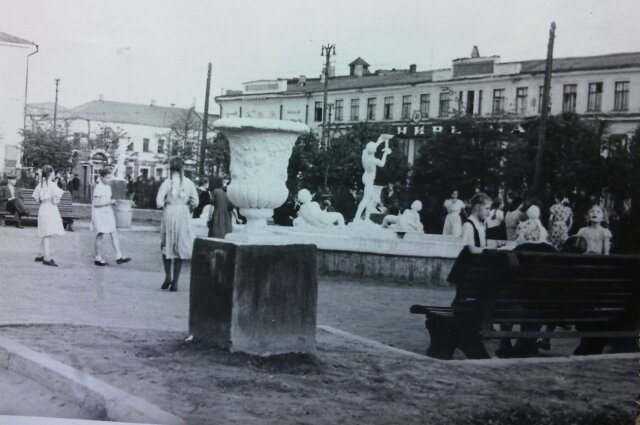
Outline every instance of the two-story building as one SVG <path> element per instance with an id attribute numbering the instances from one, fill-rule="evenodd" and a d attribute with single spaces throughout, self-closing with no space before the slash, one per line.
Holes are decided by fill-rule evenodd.
<path id="1" fill-rule="evenodd" d="M 7 172 L 14 172 L 20 162 L 20 150 L 19 146 L 21 139 L 20 132 L 24 124 L 25 100 L 28 56 L 38 50 L 33 43 L 0 31 L 0 174 Z"/>
<path id="2" fill-rule="evenodd" d="M 450 68 L 425 71 L 418 71 L 415 65 L 400 69 L 370 71 L 366 61 L 359 57 L 349 65 L 350 71 L 348 75 L 328 77 L 328 131 L 332 135 L 358 122 L 376 122 L 388 124 L 397 136 L 404 139 L 403 147 L 411 163 L 425 133 L 425 129 L 439 129 L 441 124 L 456 113 L 480 117 L 498 117 L 505 120 L 522 120 L 540 115 L 545 59 L 502 63 L 499 56 L 480 56 L 476 46 L 469 58 L 454 59 Z M 551 114 L 572 112 L 605 120 L 609 123 L 608 132 L 612 134 L 630 134 L 640 123 L 640 52 L 554 59 L 551 90 Z M 318 134 L 322 132 L 324 75 L 319 78 L 300 78 L 253 81 L 245 83 L 242 91 L 229 91 L 224 95 L 216 97 L 222 117 L 247 117 L 281 119 L 305 122 Z"/>
<path id="3" fill-rule="evenodd" d="M 114 152 L 103 148 L 112 140 L 118 139 L 118 144 L 122 143 L 126 144 L 126 174 L 135 179 L 140 176 L 160 180 L 168 175 L 168 155 L 173 145 L 185 143 L 185 137 L 195 142 L 197 151 L 202 130 L 202 114 L 193 108 L 184 108 L 159 106 L 154 102 L 147 104 L 138 104 L 103 100 L 102 95 L 99 100 L 91 101 L 70 109 L 58 106 L 58 131 L 62 132 L 79 146 L 89 148 L 79 151 L 74 172 L 79 174 L 82 186 L 88 190 L 103 162 L 112 160 L 109 156 Z M 49 103 L 29 104 L 28 110 L 29 126 L 51 126 L 53 114 L 53 104 Z M 209 124 L 213 124 L 218 115 L 209 114 Z M 186 165 L 195 168 L 195 160 L 188 160 Z"/>

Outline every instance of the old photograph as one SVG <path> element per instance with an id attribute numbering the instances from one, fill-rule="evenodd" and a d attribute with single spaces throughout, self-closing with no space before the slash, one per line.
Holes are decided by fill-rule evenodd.
<path id="1" fill-rule="evenodd" d="M 636 0 L 364 0 L 319 2 L 283 0 L 0 0 L 0 425 L 87 425 L 103 423 L 174 425 L 640 425 L 640 2 Z"/>

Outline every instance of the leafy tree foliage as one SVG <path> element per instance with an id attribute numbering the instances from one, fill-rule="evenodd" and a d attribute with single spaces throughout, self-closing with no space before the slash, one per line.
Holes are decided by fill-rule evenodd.
<path id="1" fill-rule="evenodd" d="M 22 161 L 23 166 L 40 168 L 48 164 L 54 167 L 55 170 L 63 172 L 69 170 L 71 165 L 72 151 L 72 141 L 68 140 L 64 135 L 59 134 L 55 134 L 50 130 L 38 128 L 33 130 L 25 129 L 21 132 L 23 139 L 21 144 L 22 148 Z"/>

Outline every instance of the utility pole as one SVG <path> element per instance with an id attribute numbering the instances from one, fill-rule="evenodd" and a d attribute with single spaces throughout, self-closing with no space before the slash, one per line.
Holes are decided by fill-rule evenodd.
<path id="1" fill-rule="evenodd" d="M 550 90 L 553 59 L 553 53 L 556 25 L 553 21 L 550 27 L 546 63 L 541 111 L 541 116 L 538 137 L 533 189 L 534 194 L 541 195 L 543 159 L 546 134 L 546 130 L 550 98 Z"/>
<path id="2" fill-rule="evenodd" d="M 55 80 L 55 87 L 56 85 L 55 94 L 54 112 L 53 125 L 53 135 L 55 138 L 56 134 L 57 128 L 56 129 L 57 123 L 57 117 L 58 97 L 59 83 L 60 79 L 58 78 L 56 79 Z"/>
<path id="3" fill-rule="evenodd" d="M 335 44 L 328 44 L 321 47 L 321 56 L 325 56 L 324 79 L 324 94 L 322 114 L 322 134 L 321 145 L 323 149 L 326 148 L 328 140 L 327 120 L 328 86 L 330 59 L 332 54 L 335 55 Z"/>
<path id="4" fill-rule="evenodd" d="M 203 123 L 202 136 L 200 150 L 200 154 L 199 175 L 202 176 L 204 175 L 205 151 L 206 141 L 207 143 L 209 106 L 210 88 L 212 65 L 210 61 L 208 64 L 208 68 L 206 86 L 205 99 L 204 112 Z"/>
<path id="5" fill-rule="evenodd" d="M 26 129 L 27 110 L 28 100 L 28 94 L 29 72 L 29 60 L 31 56 L 37 54 L 39 51 L 39 47 L 36 43 L 32 43 L 36 50 L 28 55 L 27 54 L 26 68 L 25 89 L 24 104 L 23 125 L 23 129 L 27 130 Z"/>

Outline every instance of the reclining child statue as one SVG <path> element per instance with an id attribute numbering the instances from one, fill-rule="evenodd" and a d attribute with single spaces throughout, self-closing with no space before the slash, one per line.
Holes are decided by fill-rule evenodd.
<path id="1" fill-rule="evenodd" d="M 342 228 L 345 224 L 344 218 L 341 213 L 334 212 L 330 212 L 322 210 L 317 202 L 313 202 L 311 193 L 306 189 L 302 189 L 298 192 L 297 199 L 300 204 L 300 208 L 298 212 L 298 217 L 293 222 L 294 226 L 304 227 L 325 228 L 337 226 Z"/>
<path id="2" fill-rule="evenodd" d="M 416 200 L 411 205 L 411 209 L 407 209 L 400 215 L 388 215 L 384 217 L 382 225 L 383 228 L 393 228 L 397 231 L 420 232 L 424 230 L 423 224 L 421 222 L 419 213 L 422 209 L 422 201 Z"/>

